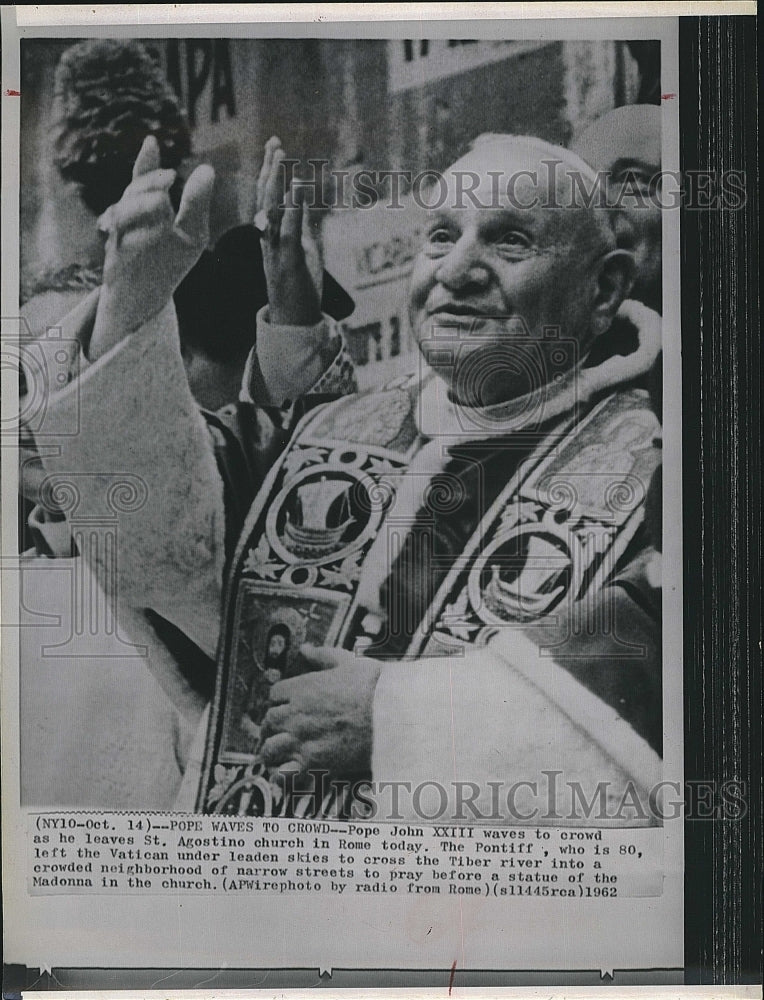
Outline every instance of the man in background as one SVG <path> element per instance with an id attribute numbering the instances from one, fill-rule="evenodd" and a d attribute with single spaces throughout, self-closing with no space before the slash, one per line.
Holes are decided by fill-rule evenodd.
<path id="1" fill-rule="evenodd" d="M 598 172 L 606 172 L 611 204 L 617 204 L 621 215 L 617 219 L 619 243 L 634 254 L 637 268 L 631 296 L 658 312 L 662 312 L 662 228 L 661 207 L 655 196 L 661 170 L 661 108 L 654 105 L 629 105 L 614 109 L 598 119 L 573 140 L 571 149 Z"/>
<path id="2" fill-rule="evenodd" d="M 662 315 L 662 210 L 657 199 L 661 161 L 661 107 L 650 104 L 622 106 L 605 114 L 573 140 L 572 149 L 596 170 L 606 174 L 611 202 L 619 206 L 616 224 L 619 243 L 634 254 L 637 268 L 631 295 Z M 651 479 L 646 508 L 646 517 L 654 547 L 658 553 L 662 550 L 662 466 L 658 465 Z M 662 392 L 663 368 L 662 351 L 645 380 L 656 415 L 662 421 Z M 659 570 L 652 573 L 655 580 L 659 579 Z"/>

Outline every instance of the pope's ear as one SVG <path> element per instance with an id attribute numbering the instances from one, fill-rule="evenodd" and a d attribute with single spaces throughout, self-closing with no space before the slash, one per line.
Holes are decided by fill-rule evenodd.
<path id="1" fill-rule="evenodd" d="M 636 277 L 636 264 L 634 256 L 628 250 L 618 249 L 608 253 L 599 260 L 595 277 L 596 282 L 592 307 L 593 330 L 598 335 L 605 332 L 610 326 L 623 300 L 627 297 Z"/>

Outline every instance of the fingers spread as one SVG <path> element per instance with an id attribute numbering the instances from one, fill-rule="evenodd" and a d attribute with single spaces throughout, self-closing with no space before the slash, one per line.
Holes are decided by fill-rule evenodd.
<path id="1" fill-rule="evenodd" d="M 148 135 L 144 140 L 135 162 L 132 175 L 134 179 L 142 175 L 150 172 L 159 169 L 161 164 L 158 142 L 154 136 Z"/>
<path id="2" fill-rule="evenodd" d="M 184 188 L 175 225 L 176 232 L 188 241 L 198 245 L 207 242 L 209 231 L 209 217 L 215 178 L 214 169 L 208 165 L 201 165 L 196 168 L 188 179 Z"/>

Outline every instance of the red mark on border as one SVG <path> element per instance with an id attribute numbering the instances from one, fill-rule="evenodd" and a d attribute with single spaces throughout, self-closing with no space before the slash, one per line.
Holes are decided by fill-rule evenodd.
<path id="1" fill-rule="evenodd" d="M 450 972 L 449 982 L 448 989 L 448 993 L 449 997 L 451 996 L 455 973 L 458 961 L 454 960 Z"/>
<path id="2" fill-rule="evenodd" d="M 8 89 L 5 92 L 5 96 L 10 97 L 21 97 L 20 91 L 16 90 Z"/>
<path id="3" fill-rule="evenodd" d="M 661 99 L 664 100 L 671 100 L 675 99 L 676 95 L 675 93 L 667 93 L 661 95 Z"/>

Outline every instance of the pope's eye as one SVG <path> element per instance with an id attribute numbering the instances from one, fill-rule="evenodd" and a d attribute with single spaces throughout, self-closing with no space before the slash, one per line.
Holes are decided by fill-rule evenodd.
<path id="1" fill-rule="evenodd" d="M 528 248 L 532 245 L 530 239 L 522 233 L 517 231 L 508 231 L 501 236 L 496 242 L 501 246 L 507 246 L 513 248 Z"/>
<path id="2" fill-rule="evenodd" d="M 430 243 L 448 243 L 453 242 L 452 236 L 448 230 L 442 227 L 440 227 L 429 233 L 428 238 Z"/>

